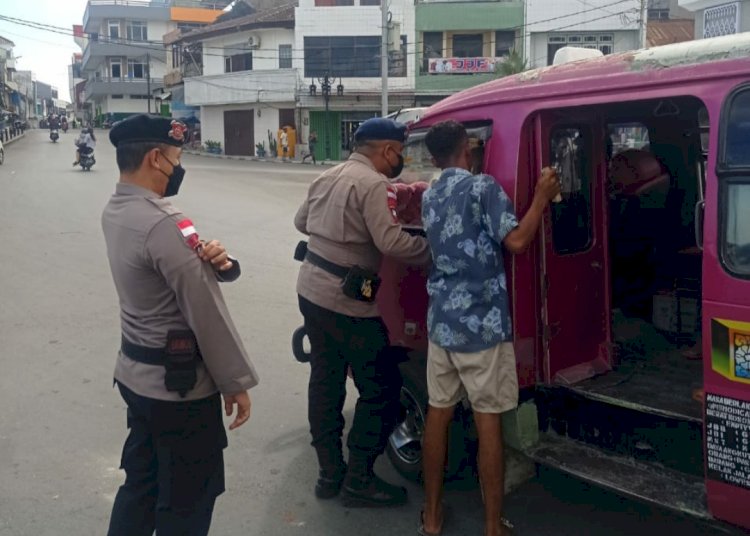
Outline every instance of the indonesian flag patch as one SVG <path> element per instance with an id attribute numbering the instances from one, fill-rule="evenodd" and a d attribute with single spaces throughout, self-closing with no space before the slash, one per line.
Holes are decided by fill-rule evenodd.
<path id="1" fill-rule="evenodd" d="M 191 220 L 189 219 L 184 219 L 177 222 L 177 225 L 181 232 L 184 238 L 187 245 L 192 249 L 196 249 L 200 247 L 200 241 L 199 236 Z"/>
<path id="2" fill-rule="evenodd" d="M 387 185 L 387 199 L 388 207 L 391 212 L 394 222 L 398 224 L 397 205 L 398 200 L 397 195 L 395 188 L 391 185 Z"/>

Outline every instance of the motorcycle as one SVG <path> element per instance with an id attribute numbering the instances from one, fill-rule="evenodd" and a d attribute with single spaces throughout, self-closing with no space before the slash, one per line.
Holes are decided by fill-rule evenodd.
<path id="1" fill-rule="evenodd" d="M 59 133 L 57 129 L 52 129 L 50 132 L 50 140 L 54 143 L 56 143 L 59 138 Z"/>
<path id="2" fill-rule="evenodd" d="M 63 133 L 67 133 L 68 129 L 68 124 L 64 122 L 61 128 L 62 128 Z"/>
<path id="3" fill-rule="evenodd" d="M 93 166 L 96 162 L 94 155 L 94 150 L 84 147 L 80 148 L 80 157 L 79 164 L 83 171 L 90 171 Z"/>

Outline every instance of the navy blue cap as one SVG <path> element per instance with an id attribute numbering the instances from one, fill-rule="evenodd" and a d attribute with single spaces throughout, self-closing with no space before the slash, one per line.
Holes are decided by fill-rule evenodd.
<path id="1" fill-rule="evenodd" d="M 407 133 L 407 127 L 403 124 L 391 119 L 383 118 L 372 118 L 363 122 L 354 134 L 354 139 L 356 143 L 361 143 L 369 141 L 396 141 L 402 143 L 406 141 Z"/>
<path id="2" fill-rule="evenodd" d="M 122 144 L 133 143 L 161 143 L 181 147 L 186 140 L 187 127 L 182 122 L 156 115 L 140 114 L 130 117 L 115 124 L 109 134 L 110 141 L 116 147 Z"/>

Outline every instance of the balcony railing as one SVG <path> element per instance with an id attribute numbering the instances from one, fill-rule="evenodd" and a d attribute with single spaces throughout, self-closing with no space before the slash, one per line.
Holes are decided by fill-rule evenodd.
<path id="1" fill-rule="evenodd" d="M 119 57 L 142 58 L 149 54 L 153 60 L 161 62 L 166 62 L 166 50 L 155 45 L 145 42 L 141 43 L 135 42 L 119 42 L 116 40 L 109 40 L 95 41 L 91 40 L 88 44 L 84 52 L 81 64 L 85 71 L 94 71 L 105 57 Z"/>
<path id="2" fill-rule="evenodd" d="M 106 19 L 143 19 L 151 21 L 170 21 L 170 12 L 171 0 L 89 0 L 83 18 L 83 27 L 85 32 L 96 33 L 99 29 L 90 24 L 94 21 L 102 21 Z"/>
<path id="3" fill-rule="evenodd" d="M 87 81 L 85 88 L 85 93 L 87 98 L 99 96 L 112 95 L 147 95 L 149 88 L 149 81 L 144 78 L 120 78 L 103 77 L 92 79 Z M 150 81 L 150 89 L 153 90 L 163 87 L 163 79 L 159 78 L 152 78 Z"/>

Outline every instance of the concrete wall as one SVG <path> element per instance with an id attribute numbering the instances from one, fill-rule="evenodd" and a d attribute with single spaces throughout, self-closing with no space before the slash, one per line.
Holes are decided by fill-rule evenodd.
<path id="1" fill-rule="evenodd" d="M 700 9 L 695 12 L 695 38 L 699 39 L 703 38 L 704 24 L 704 14 L 705 8 L 716 7 L 727 4 L 734 3 L 721 0 L 710 2 L 710 5 L 705 5 L 709 2 L 704 2 L 704 8 Z M 737 33 L 750 31 L 750 1 L 746 0 L 740 2 L 740 26 Z"/>
<path id="2" fill-rule="evenodd" d="M 261 104 L 242 104 L 219 106 L 201 106 L 201 138 L 203 142 L 209 140 L 220 141 L 224 149 L 224 112 L 234 110 L 254 110 L 254 143 L 264 142 L 267 152 L 269 148 L 267 135 L 268 129 L 275 135 L 279 127 L 279 108 L 295 109 L 295 103 L 289 102 L 271 107 Z M 258 117 L 258 110 L 260 110 L 260 117 Z"/>
<path id="3" fill-rule="evenodd" d="M 185 100 L 186 104 L 195 106 L 229 104 L 233 103 L 282 102 L 294 101 L 298 81 L 296 70 L 292 69 L 240 72 L 211 76 L 193 77 L 185 79 Z"/>
<path id="4" fill-rule="evenodd" d="M 104 97 L 101 102 L 102 113 L 146 113 L 148 109 L 148 104 L 146 99 L 132 99 L 125 95 L 123 99 L 114 99 L 110 96 Z M 152 112 L 156 110 L 157 105 L 152 99 Z"/>
<path id="5" fill-rule="evenodd" d="M 294 51 L 294 29 L 278 29 L 256 30 L 240 32 L 203 41 L 203 72 L 205 76 L 224 74 L 225 70 L 224 57 L 249 52 L 253 53 L 253 70 L 271 70 L 279 68 L 279 56 L 278 49 L 280 45 L 292 45 L 292 56 L 301 55 Z M 260 46 L 255 50 L 248 48 L 248 39 L 252 36 L 260 38 Z"/>
<path id="6" fill-rule="evenodd" d="M 294 65 L 304 77 L 304 36 L 381 36 L 381 11 L 379 6 L 343 6 L 315 7 L 314 0 L 300 0 L 299 6 L 295 11 L 296 26 L 295 30 Z M 415 13 L 413 0 L 392 0 L 390 7 L 393 22 L 401 22 L 401 34 L 407 36 L 407 76 L 389 78 L 389 89 L 394 90 L 413 90 L 415 85 Z M 380 92 L 380 77 L 374 78 L 343 78 L 342 82 L 346 92 L 365 92 L 369 91 Z M 309 85 L 309 78 L 304 82 Z"/>

